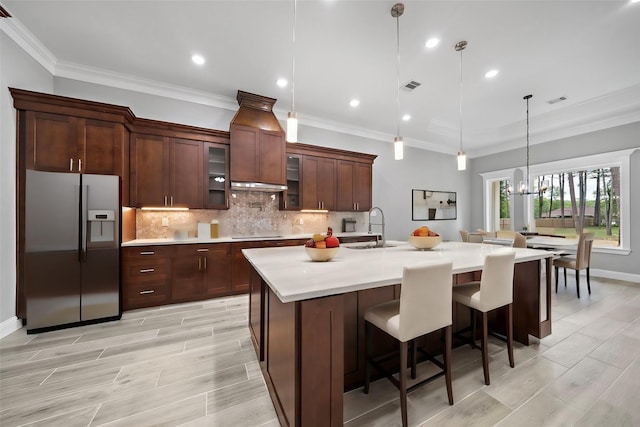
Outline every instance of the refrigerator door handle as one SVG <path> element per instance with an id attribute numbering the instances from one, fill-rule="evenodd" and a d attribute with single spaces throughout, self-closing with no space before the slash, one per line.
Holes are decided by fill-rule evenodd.
<path id="1" fill-rule="evenodd" d="M 87 242 L 88 238 L 87 233 L 87 214 L 88 186 L 81 183 L 81 193 L 80 216 L 80 254 L 79 258 L 80 262 L 86 262 L 87 258 Z"/>

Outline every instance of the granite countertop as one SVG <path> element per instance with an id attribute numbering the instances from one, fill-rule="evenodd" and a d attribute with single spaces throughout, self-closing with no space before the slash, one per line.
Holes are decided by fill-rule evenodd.
<path id="1" fill-rule="evenodd" d="M 210 238 L 186 238 L 182 239 L 168 238 L 146 239 L 137 239 L 121 243 L 122 247 L 148 246 L 155 245 L 195 244 L 205 244 L 256 241 L 307 239 L 311 238 L 312 233 L 302 233 L 300 234 L 293 234 L 266 236 L 246 236 Z M 334 235 L 339 238 L 345 237 L 356 237 L 371 236 L 371 234 L 364 232 L 334 232 Z"/>
<path id="2" fill-rule="evenodd" d="M 434 249 L 422 251 L 414 248 L 406 242 L 391 241 L 392 248 L 350 249 L 351 244 L 342 244 L 337 255 L 330 262 L 314 262 L 307 256 L 304 246 L 245 249 L 241 251 L 283 303 L 340 294 L 354 291 L 391 285 L 400 283 L 404 266 L 431 260 L 452 260 L 454 274 L 481 270 L 485 255 L 494 251 L 506 250 L 503 246 L 456 242 L 443 242 Z M 548 251 L 522 248 L 513 248 L 516 252 L 516 262 L 522 262 L 545 259 L 554 255 Z"/>

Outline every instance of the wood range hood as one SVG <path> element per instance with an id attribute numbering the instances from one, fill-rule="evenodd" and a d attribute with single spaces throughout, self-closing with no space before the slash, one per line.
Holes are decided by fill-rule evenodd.
<path id="1" fill-rule="evenodd" d="M 285 133 L 273 111 L 276 99 L 250 93 L 238 90 L 236 98 L 239 104 L 239 108 L 232 120 L 230 126 L 230 170 L 231 188 L 237 190 L 279 192 L 287 189 L 286 180 L 286 152 Z"/>

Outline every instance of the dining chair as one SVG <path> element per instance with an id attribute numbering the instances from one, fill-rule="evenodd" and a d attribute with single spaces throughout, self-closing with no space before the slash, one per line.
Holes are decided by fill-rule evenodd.
<path id="1" fill-rule="evenodd" d="M 527 240 L 525 236 L 518 232 L 514 232 L 514 240 L 513 247 L 520 248 L 526 248 L 527 246 Z"/>
<path id="2" fill-rule="evenodd" d="M 453 405 L 451 378 L 452 302 L 452 261 L 437 261 L 404 267 L 399 299 L 380 304 L 370 308 L 365 313 L 365 378 L 364 393 L 368 395 L 370 384 L 371 368 L 374 367 L 388 378 L 400 391 L 402 425 L 407 427 L 407 393 L 426 383 L 444 375 L 445 379 L 449 404 Z M 429 377 L 407 388 L 407 368 L 408 344 L 412 341 L 411 376 L 415 379 L 416 363 L 416 347 L 414 339 L 439 330 L 444 334 L 443 362 L 426 353 L 426 357 L 442 370 Z M 380 363 L 393 357 L 395 353 L 373 357 L 373 325 L 399 341 L 400 365 L 398 379 L 381 367 Z"/>
<path id="3" fill-rule="evenodd" d="M 513 284 L 515 251 L 510 248 L 501 248 L 496 251 L 485 256 L 482 273 L 480 281 L 470 282 L 454 287 L 452 294 L 453 301 L 466 306 L 470 308 L 471 316 L 471 345 L 475 348 L 475 324 L 476 312 L 480 312 L 482 329 L 481 344 L 482 358 L 485 384 L 490 385 L 490 380 L 488 362 L 488 312 L 507 306 L 506 327 L 506 335 L 505 339 L 507 343 L 509 361 L 510 367 L 514 367 L 512 330 L 513 326 L 513 312 L 512 308 L 513 296 Z"/>
<path id="4" fill-rule="evenodd" d="M 463 242 L 468 242 L 468 231 L 464 230 L 459 230 L 460 235 L 462 243 Z"/>
<path id="5" fill-rule="evenodd" d="M 586 269 L 586 273 L 588 293 L 591 294 L 590 281 L 590 273 L 589 269 L 590 265 L 590 259 L 593 245 L 594 233 L 582 233 L 579 238 L 575 257 L 568 257 L 564 256 L 553 260 L 553 264 L 555 268 L 556 282 L 556 294 L 558 290 L 558 275 L 559 267 L 563 268 L 565 287 L 567 286 L 567 279 L 566 268 L 574 269 L 576 273 L 576 283 L 577 297 L 580 298 L 580 284 L 579 280 L 580 274 L 580 270 Z"/>

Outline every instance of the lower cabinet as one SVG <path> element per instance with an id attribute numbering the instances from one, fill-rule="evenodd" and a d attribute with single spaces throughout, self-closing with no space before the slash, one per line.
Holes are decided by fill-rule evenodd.
<path id="1" fill-rule="evenodd" d="M 161 305 L 171 303 L 171 246 L 145 246 L 139 247 L 122 248 L 121 265 L 123 310 Z"/>
<path id="2" fill-rule="evenodd" d="M 192 301 L 251 292 L 251 282 L 259 283 L 259 279 L 250 277 L 253 269 L 242 253 L 242 249 L 285 246 L 302 246 L 307 239 L 291 239 L 285 240 L 247 241 L 241 242 L 204 244 L 185 244 L 131 247 L 122 248 L 121 255 L 123 310 L 128 310 L 174 303 Z M 341 239 L 342 243 L 375 240 L 375 235 L 352 237 Z"/>

